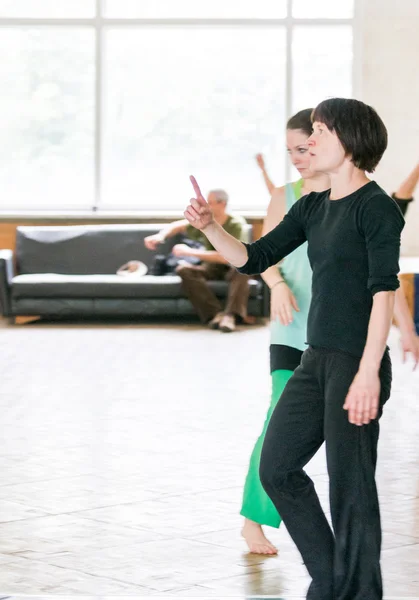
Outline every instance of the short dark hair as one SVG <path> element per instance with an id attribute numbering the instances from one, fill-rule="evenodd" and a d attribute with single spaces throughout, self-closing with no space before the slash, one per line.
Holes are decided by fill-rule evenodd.
<path id="1" fill-rule="evenodd" d="M 292 130 L 301 130 L 309 136 L 312 134 L 312 122 L 311 118 L 313 111 L 313 107 L 308 109 L 304 109 L 298 112 L 289 119 L 287 123 L 287 129 Z"/>
<path id="2" fill-rule="evenodd" d="M 374 171 L 381 159 L 387 147 L 388 139 L 387 129 L 376 111 L 370 106 L 358 100 L 341 98 L 333 98 L 321 102 L 314 110 L 312 114 L 312 122 L 320 122 L 326 125 L 328 129 L 335 132 L 345 151 L 350 156 L 353 163 L 356 167 L 370 173 Z"/>

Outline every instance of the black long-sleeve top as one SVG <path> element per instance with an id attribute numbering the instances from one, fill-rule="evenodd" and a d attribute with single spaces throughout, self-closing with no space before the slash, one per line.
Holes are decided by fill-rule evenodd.
<path id="1" fill-rule="evenodd" d="M 374 293 L 382 291 L 395 291 L 398 287 L 400 236 L 405 223 L 397 204 L 374 182 L 369 182 L 351 195 L 338 200 L 330 200 L 330 190 L 319 193 L 311 193 L 296 202 L 280 224 L 268 234 L 252 244 L 246 244 L 249 261 L 238 271 L 249 274 L 263 273 L 269 266 L 276 264 L 303 243 L 308 240 L 308 255 L 313 272 L 312 285 L 312 300 L 308 318 L 307 341 L 311 346 L 340 350 L 361 357 L 365 346 Z"/>

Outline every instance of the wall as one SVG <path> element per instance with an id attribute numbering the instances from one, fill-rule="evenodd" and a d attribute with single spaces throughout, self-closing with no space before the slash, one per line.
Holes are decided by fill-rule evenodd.
<path id="1" fill-rule="evenodd" d="M 360 91 L 359 98 L 374 106 L 382 117 L 389 131 L 389 147 L 376 174 L 377 181 L 389 192 L 393 191 L 398 184 L 419 161 L 419 0 L 359 0 L 361 4 L 359 17 L 360 26 L 359 39 L 361 43 L 359 56 L 362 62 L 362 67 L 359 77 Z M 416 200 L 409 208 L 402 243 L 402 254 L 419 256 L 419 186 L 417 187 Z"/>

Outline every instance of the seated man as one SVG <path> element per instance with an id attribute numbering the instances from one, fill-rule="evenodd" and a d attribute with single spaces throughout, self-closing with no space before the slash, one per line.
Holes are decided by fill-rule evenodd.
<path id="1" fill-rule="evenodd" d="M 185 293 L 195 308 L 202 322 L 214 329 L 219 329 L 224 332 L 231 332 L 235 330 L 237 317 L 246 322 L 252 322 L 247 315 L 247 307 L 249 291 L 248 276 L 239 273 L 227 263 L 223 257 L 217 252 L 202 233 L 190 225 L 186 219 L 169 224 L 158 233 L 145 238 L 145 245 L 149 250 L 154 250 L 169 237 L 182 233 L 188 238 L 200 242 L 205 249 L 191 248 L 185 244 L 178 244 L 173 247 L 172 254 L 180 258 L 194 257 L 202 261 L 198 266 L 186 262 L 176 267 L 176 272 L 182 279 Z M 227 213 L 228 194 L 223 190 L 211 190 L 208 195 L 208 202 L 214 212 L 215 219 L 229 233 L 237 239 L 242 239 L 244 221 Z M 229 283 L 228 299 L 223 311 L 219 300 L 207 284 L 207 280 L 222 280 L 227 279 Z"/>

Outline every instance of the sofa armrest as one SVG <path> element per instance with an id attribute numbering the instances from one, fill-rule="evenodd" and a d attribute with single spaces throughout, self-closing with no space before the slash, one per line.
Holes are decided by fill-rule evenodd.
<path id="1" fill-rule="evenodd" d="M 13 251 L 5 249 L 6 250 L 0 250 L 0 306 L 2 313 L 2 315 L 6 317 L 11 316 L 11 283 L 14 276 Z"/>

